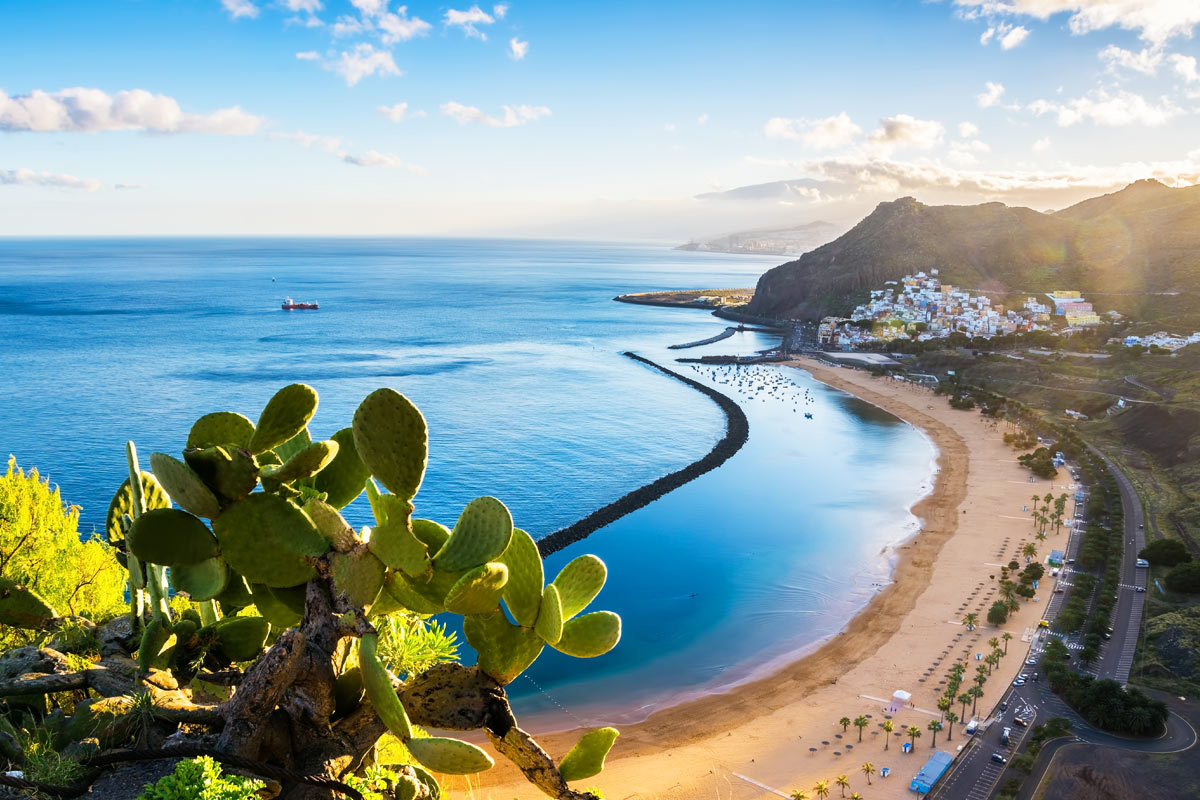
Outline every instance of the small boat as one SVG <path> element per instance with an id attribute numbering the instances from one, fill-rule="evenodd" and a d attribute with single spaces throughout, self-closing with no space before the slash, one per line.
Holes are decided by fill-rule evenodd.
<path id="1" fill-rule="evenodd" d="M 299 302 L 293 301 L 291 297 L 286 297 L 281 306 L 282 310 L 316 310 L 320 307 L 316 302 Z"/>
<path id="2" fill-rule="evenodd" d="M 812 413 L 808 412 L 807 411 L 804 415 L 806 419 L 813 419 L 813 417 Z"/>

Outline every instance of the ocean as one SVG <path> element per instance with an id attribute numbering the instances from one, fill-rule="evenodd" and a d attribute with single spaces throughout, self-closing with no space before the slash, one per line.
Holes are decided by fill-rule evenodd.
<path id="1" fill-rule="evenodd" d="M 549 650 L 510 689 L 518 715 L 536 715 L 542 728 L 635 720 L 660 707 L 758 675 L 833 636 L 889 578 L 890 547 L 916 529 L 908 507 L 931 486 L 933 449 L 919 432 L 882 411 L 783 367 L 702 368 L 672 363 L 677 356 L 752 352 L 776 345 L 777 337 L 749 331 L 711 345 L 677 352 L 666 346 L 708 338 L 727 324 L 703 311 L 634 306 L 611 301 L 616 294 L 676 288 L 745 288 L 782 259 L 676 251 L 661 246 L 522 240 L 374 239 L 109 239 L 0 239 L 0 450 L 49 478 L 81 512 L 82 530 L 101 527 L 109 498 L 125 473 L 123 445 L 131 437 L 145 456 L 156 450 L 178 454 L 192 420 L 209 411 L 234 409 L 254 419 L 275 390 L 292 381 L 312 384 L 321 395 L 313 435 L 324 438 L 346 425 L 362 396 L 385 384 L 405 393 L 422 409 L 430 424 L 430 464 L 415 513 L 451 524 L 462 506 L 476 495 L 493 494 L 510 506 L 517 524 L 538 538 L 705 454 L 725 431 L 723 414 L 702 394 L 621 355 L 627 349 L 719 388 L 741 403 L 750 421 L 749 443 L 725 465 L 548 559 L 549 575 L 579 553 L 594 552 L 609 564 L 609 582 L 594 605 L 623 615 L 623 642 L 605 657 L 579 661 Z M 278 306 L 285 297 L 320 303 L 320 311 L 283 312 Z M 371 516 L 363 498 L 346 511 L 352 524 L 367 524 Z"/>

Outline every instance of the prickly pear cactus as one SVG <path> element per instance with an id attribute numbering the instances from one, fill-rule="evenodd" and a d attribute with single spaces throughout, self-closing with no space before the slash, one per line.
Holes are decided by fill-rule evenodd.
<path id="1" fill-rule="evenodd" d="M 585 733 L 580 740 L 568 753 L 559 764 L 560 775 L 567 781 L 580 780 L 593 777 L 601 772 L 607 755 L 619 734 L 615 728 L 605 727 Z"/>

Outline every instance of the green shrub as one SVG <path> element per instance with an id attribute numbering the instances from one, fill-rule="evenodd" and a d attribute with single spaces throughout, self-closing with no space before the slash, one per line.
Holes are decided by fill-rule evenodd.
<path id="1" fill-rule="evenodd" d="M 177 765 L 175 772 L 162 778 L 155 784 L 146 786 L 137 800 L 256 800 L 258 790 L 264 786 L 261 781 L 247 777 L 223 775 L 220 765 L 207 756 L 183 761 Z"/>
<path id="2" fill-rule="evenodd" d="M 1172 568 L 1165 578 L 1166 585 L 1171 591 L 1186 593 L 1200 593 L 1200 563 L 1192 562 L 1185 562 Z"/>
<path id="3" fill-rule="evenodd" d="M 997 626 L 1007 623 L 1008 607 L 1003 601 L 997 601 L 991 607 L 988 612 L 987 617 L 988 622 Z"/>
<path id="4" fill-rule="evenodd" d="M 1181 541 L 1173 539 L 1161 539 L 1146 546 L 1138 553 L 1138 557 L 1146 560 L 1153 564 L 1172 567 L 1182 563 L 1193 561 L 1192 556 L 1185 546 Z"/>

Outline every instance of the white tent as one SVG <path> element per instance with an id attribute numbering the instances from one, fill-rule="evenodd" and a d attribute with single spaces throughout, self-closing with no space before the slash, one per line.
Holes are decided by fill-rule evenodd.
<path id="1" fill-rule="evenodd" d="M 884 709 L 884 713 L 889 714 L 896 714 L 902 709 L 910 705 L 912 696 L 911 693 L 903 690 L 896 690 L 893 694 L 892 699 Z"/>

